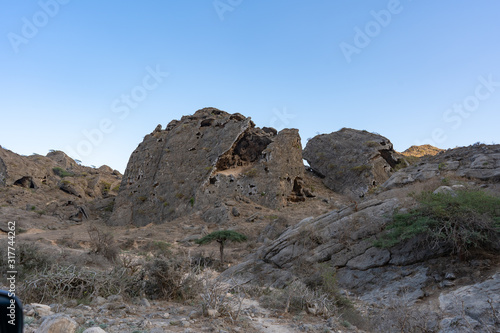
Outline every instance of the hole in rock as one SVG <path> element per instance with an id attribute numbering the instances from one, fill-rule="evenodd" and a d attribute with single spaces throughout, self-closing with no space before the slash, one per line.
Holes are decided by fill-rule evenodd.
<path id="1" fill-rule="evenodd" d="M 31 176 L 25 176 L 19 179 L 14 182 L 14 185 L 26 188 L 36 188 L 36 186 Z"/>
<path id="2" fill-rule="evenodd" d="M 216 166 L 219 171 L 225 170 L 240 166 L 246 166 L 258 161 L 261 156 L 263 151 L 272 141 L 268 134 L 267 134 L 260 129 L 252 128 L 243 133 L 240 137 L 227 152 L 222 155 L 219 159 Z"/>

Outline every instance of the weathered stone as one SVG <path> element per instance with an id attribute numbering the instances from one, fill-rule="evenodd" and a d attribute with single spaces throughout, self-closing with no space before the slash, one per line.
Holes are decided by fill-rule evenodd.
<path id="1" fill-rule="evenodd" d="M 77 327 L 77 323 L 67 315 L 59 314 L 46 317 L 40 327 L 36 331 L 36 333 L 74 333 Z"/>
<path id="2" fill-rule="evenodd" d="M 92 327 L 90 328 L 89 328 L 83 331 L 82 333 L 106 333 L 106 331 L 99 327 Z"/>
<path id="3" fill-rule="evenodd" d="M 439 333 L 470 333 L 472 332 L 479 333 L 494 332 L 490 330 L 486 331 L 481 329 L 481 324 L 477 321 L 467 316 L 456 316 L 452 318 L 445 318 L 440 322 L 439 329 L 440 327 Z"/>
<path id="4" fill-rule="evenodd" d="M 456 196 L 456 194 L 452 187 L 448 186 L 441 186 L 432 192 L 435 194 L 449 194 L 453 196 Z"/>
<path id="5" fill-rule="evenodd" d="M 49 305 L 40 304 L 36 303 L 31 303 L 30 306 L 32 310 L 27 313 L 27 315 L 33 315 L 38 317 L 42 317 L 47 316 L 55 314 L 54 313 L 51 309 Z"/>
<path id="6" fill-rule="evenodd" d="M 361 255 L 354 258 L 347 262 L 346 266 L 352 269 L 362 270 L 366 270 L 370 268 L 377 267 L 381 266 L 389 262 L 391 255 L 389 251 L 385 249 L 381 249 L 373 247 L 371 247 Z"/>
<path id="7" fill-rule="evenodd" d="M 240 212 L 239 211 L 236 207 L 232 207 L 231 212 L 234 217 L 238 217 L 240 216 Z"/>
<path id="8" fill-rule="evenodd" d="M 218 311 L 214 309 L 208 309 L 207 312 L 207 316 L 213 318 L 215 318 L 219 316 L 220 315 Z"/>
<path id="9" fill-rule="evenodd" d="M 276 134 L 272 131 L 265 131 L 256 127 L 250 119 L 238 114 L 232 115 L 213 108 L 205 108 L 190 116 L 185 116 L 179 121 L 172 121 L 165 130 L 154 132 L 147 136 L 131 156 L 121 184 L 114 211 L 109 223 L 114 225 L 160 223 L 201 210 L 205 211 L 219 207 L 221 203 L 237 196 L 246 197 L 261 205 L 272 208 L 283 206 L 293 189 L 295 178 L 302 177 L 304 170 L 302 160 L 300 138 L 297 130 L 285 129 Z M 208 213 L 210 222 L 221 222 L 226 216 L 213 217 L 213 213 Z"/>
<path id="10" fill-rule="evenodd" d="M 497 325 L 496 328 L 500 330 L 500 322 L 495 319 L 495 314 L 500 313 L 500 273 L 497 273 L 487 280 L 473 285 L 465 286 L 450 292 L 442 293 L 439 298 L 440 306 L 441 310 L 452 316 L 458 316 L 463 313 L 467 316 L 481 323 L 489 325 Z"/>
<path id="11" fill-rule="evenodd" d="M 380 135 L 352 129 L 344 128 L 339 131 L 328 134 L 319 135 L 309 140 L 304 150 L 304 157 L 314 171 L 323 177 L 324 184 L 334 191 L 348 195 L 355 198 L 361 197 L 371 189 L 385 182 L 392 174 L 395 167 L 405 162 L 401 155 L 394 151 L 392 143 L 386 138 Z"/>
<path id="12" fill-rule="evenodd" d="M 218 224 L 226 222 L 229 218 L 228 210 L 226 206 L 224 205 L 220 205 L 222 206 L 206 210 L 202 215 L 203 220 L 208 223 L 214 223 Z"/>

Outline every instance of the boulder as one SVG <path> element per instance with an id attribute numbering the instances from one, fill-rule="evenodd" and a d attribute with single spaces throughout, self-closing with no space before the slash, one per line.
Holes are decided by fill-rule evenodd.
<path id="1" fill-rule="evenodd" d="M 83 331 L 82 333 L 106 333 L 106 331 L 99 327 L 92 327 L 90 328 L 89 328 Z"/>
<path id="2" fill-rule="evenodd" d="M 251 120 L 239 114 L 231 114 L 212 108 L 205 108 L 197 111 L 194 115 L 171 121 L 163 131 L 159 126 L 151 134 L 147 135 L 131 156 L 121 183 L 114 211 L 108 223 L 112 225 L 134 224 L 140 226 L 150 223 L 161 223 L 198 211 L 213 211 L 206 216 L 208 220 L 228 217 L 225 207 L 220 208 L 223 202 L 238 196 L 246 197 L 258 204 L 272 208 L 283 206 L 293 191 L 294 182 L 303 176 L 304 169 L 302 161 L 300 138 L 296 129 L 286 129 L 279 132 L 257 128 Z"/>
<path id="3" fill-rule="evenodd" d="M 46 317 L 41 325 L 34 333 L 74 333 L 78 325 L 73 319 L 66 315 L 60 314 L 50 316 Z"/>
<path id="4" fill-rule="evenodd" d="M 394 151 L 392 143 L 386 138 L 380 135 L 348 128 L 344 128 L 336 132 L 319 135 L 308 141 L 303 153 L 304 157 L 308 162 L 312 170 L 323 178 L 323 183 L 333 191 L 347 195 L 353 198 L 363 197 L 365 193 L 383 183 L 392 175 L 396 166 L 406 165 L 406 162 L 400 154 Z"/>

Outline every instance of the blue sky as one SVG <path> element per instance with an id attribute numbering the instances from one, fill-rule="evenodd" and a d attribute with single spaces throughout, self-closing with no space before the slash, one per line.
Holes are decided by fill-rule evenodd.
<path id="1" fill-rule="evenodd" d="M 474 1 L 387 0 L 383 1 L 287 0 L 264 1 L 254 0 L 128 1 L 64 0 L 14 1 L 0 0 L 0 104 L 1 116 L 0 145 L 21 154 L 45 154 L 51 149 L 63 150 L 86 165 L 108 165 L 123 172 L 131 152 L 159 124 L 165 126 L 172 120 L 208 106 L 251 117 L 258 126 L 288 127 L 299 128 L 304 146 L 308 138 L 348 127 L 376 132 L 388 137 L 400 152 L 414 144 L 430 143 L 441 148 L 451 148 L 479 142 L 500 143 L 500 19 L 500 2 L 492 0 Z"/>

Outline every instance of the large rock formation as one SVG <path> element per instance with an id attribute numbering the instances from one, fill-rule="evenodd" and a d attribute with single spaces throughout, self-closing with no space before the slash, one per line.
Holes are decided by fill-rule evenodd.
<path id="1" fill-rule="evenodd" d="M 303 154 L 312 169 L 323 178 L 324 184 L 334 191 L 356 198 L 361 197 L 371 189 L 385 182 L 392 174 L 395 167 L 399 164 L 407 165 L 398 153 L 394 151 L 392 143 L 386 138 L 377 134 L 346 128 L 344 128 L 336 132 L 319 135 L 308 141 Z"/>
<path id="2" fill-rule="evenodd" d="M 197 111 L 194 115 L 171 121 L 164 131 L 160 125 L 151 134 L 147 135 L 131 156 L 125 172 L 110 224 L 114 225 L 160 223 L 200 210 L 205 212 L 204 217 L 206 221 L 218 222 L 227 215 L 227 208 L 221 203 L 224 198 L 246 197 L 258 204 L 272 208 L 277 208 L 285 204 L 288 197 L 296 191 L 304 171 L 301 154 L 301 145 L 298 131 L 294 129 L 286 129 L 279 132 L 271 128 L 257 128 L 251 120 L 239 114 L 229 114 L 214 108 L 206 108 Z"/>
<path id="3" fill-rule="evenodd" d="M 500 182 L 500 145 L 486 145 L 482 144 L 452 149 L 441 153 L 435 156 L 429 156 L 424 158 L 417 164 L 399 171 L 392 175 L 381 187 L 387 189 L 398 187 L 418 181 L 425 181 L 437 176 L 444 177 L 450 174 L 456 176 L 469 178 L 492 182 Z"/>

